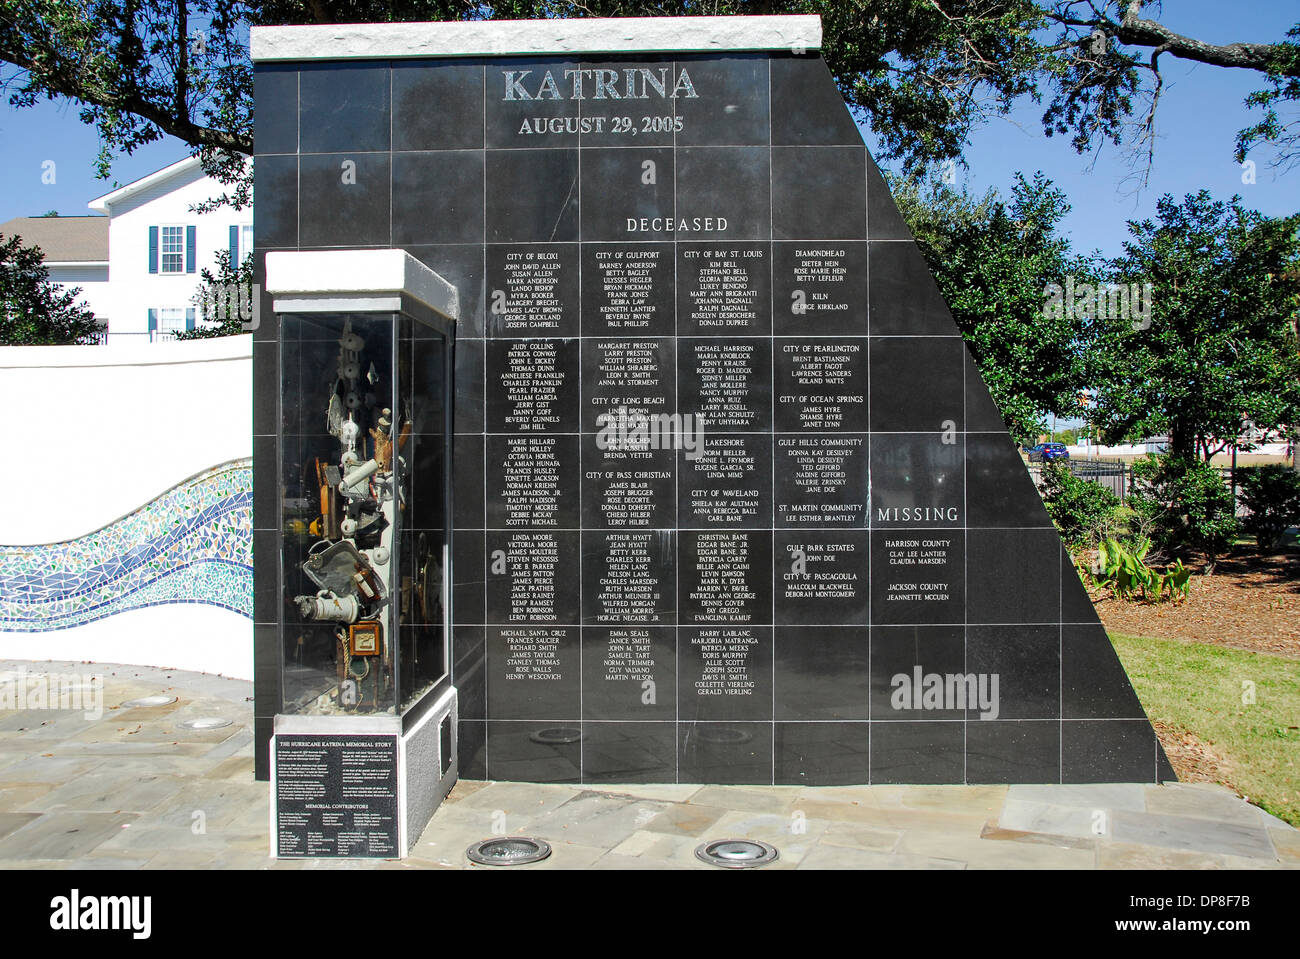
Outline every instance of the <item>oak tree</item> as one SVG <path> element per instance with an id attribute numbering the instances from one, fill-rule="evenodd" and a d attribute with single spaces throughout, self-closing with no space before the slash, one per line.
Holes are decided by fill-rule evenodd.
<path id="1" fill-rule="evenodd" d="M 113 155 L 170 135 L 192 146 L 209 172 L 229 185 L 236 206 L 249 202 L 251 175 L 238 156 L 252 153 L 253 81 L 247 46 L 248 27 L 256 25 L 447 20 L 762 14 L 820 14 L 824 31 L 822 52 L 846 101 L 880 138 L 883 158 L 914 174 L 935 162 L 959 160 L 973 130 L 1026 96 L 1044 104 L 1042 123 L 1045 134 L 1067 136 L 1081 153 L 1108 142 L 1150 153 L 1162 84 L 1161 63 L 1173 58 L 1256 73 L 1260 85 L 1245 105 L 1252 110 L 1234 145 L 1239 158 L 1264 143 L 1274 144 L 1276 163 L 1300 157 L 1300 127 L 1285 109 L 1300 99 L 1300 25 L 1269 43 L 1186 36 L 1164 25 L 1152 0 L 641 0 L 79 0 L 7 0 L 0 10 L 0 61 L 14 68 L 2 81 L 13 103 L 26 106 L 46 97 L 72 100 L 101 137 L 100 173 L 106 176 Z"/>
<path id="2" fill-rule="evenodd" d="M 1090 376 L 1097 389 L 1096 404 L 1089 414 L 1107 443 L 1167 434 L 1170 454 L 1181 460 L 1207 460 L 1236 441 L 1250 427 L 1293 434 L 1300 421 L 1300 342 L 1296 335 L 1300 298 L 1300 215 L 1272 218 L 1243 207 L 1238 196 L 1224 203 L 1201 191 L 1178 200 L 1166 194 L 1158 201 L 1156 217 L 1128 224 L 1130 236 L 1123 255 L 1110 263 L 1110 279 L 1118 286 L 1149 283 L 1150 317 L 1139 324 L 1122 315 L 1102 318 Z"/>

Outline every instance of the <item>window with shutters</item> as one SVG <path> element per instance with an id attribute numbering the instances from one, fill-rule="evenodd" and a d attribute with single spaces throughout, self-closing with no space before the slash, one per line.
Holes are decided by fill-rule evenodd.
<path id="1" fill-rule="evenodd" d="M 173 333 L 187 330 L 187 309 L 182 307 L 178 308 L 165 307 L 157 309 L 157 333 Z"/>
<path id="2" fill-rule="evenodd" d="M 186 271 L 185 256 L 185 227 L 178 225 L 164 226 L 160 230 L 160 273 L 182 273 Z"/>
<path id="3" fill-rule="evenodd" d="M 230 224 L 229 229 L 229 261 L 232 269 L 238 269 L 246 258 L 251 254 L 253 246 L 252 224 Z"/>

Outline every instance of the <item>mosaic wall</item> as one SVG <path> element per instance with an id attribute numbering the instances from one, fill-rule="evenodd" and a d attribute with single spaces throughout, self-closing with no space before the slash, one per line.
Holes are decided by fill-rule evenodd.
<path id="1" fill-rule="evenodd" d="M 90 534 L 65 542 L 34 546 L 0 546 L 0 631 L 35 632 L 71 628 L 129 610 L 170 603 L 203 603 L 252 617 L 252 470 L 250 458 L 221 464 L 180 483 L 136 511 Z"/>

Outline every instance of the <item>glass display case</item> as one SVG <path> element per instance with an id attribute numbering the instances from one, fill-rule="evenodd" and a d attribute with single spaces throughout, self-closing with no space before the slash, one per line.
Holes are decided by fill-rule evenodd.
<path id="1" fill-rule="evenodd" d="M 281 612 L 283 713 L 302 715 L 405 715 L 449 686 L 447 550 L 451 492 L 447 473 L 453 334 L 400 312 L 285 313 L 281 318 Z"/>

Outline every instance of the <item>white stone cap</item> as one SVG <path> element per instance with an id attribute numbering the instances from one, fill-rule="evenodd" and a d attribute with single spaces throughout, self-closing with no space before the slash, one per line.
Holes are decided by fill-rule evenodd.
<path id="1" fill-rule="evenodd" d="M 327 715 L 277 714 L 274 718 L 274 735 L 401 735 L 401 716 L 388 714 L 372 715 Z"/>
<path id="2" fill-rule="evenodd" d="M 34 346 L 0 346 L 0 379 L 8 370 L 17 369 L 121 366 L 130 367 L 212 363 L 217 362 L 247 363 L 252 354 L 252 337 L 249 333 L 193 340 L 149 342 L 147 335 L 126 335 L 98 345 Z"/>
<path id="3" fill-rule="evenodd" d="M 401 296 L 408 296 L 454 321 L 459 319 L 458 292 L 454 286 L 407 252 L 397 249 L 365 249 L 361 250 L 279 251 L 266 253 L 266 291 L 274 297 L 276 312 L 371 310 L 392 311 L 400 309 Z"/>
<path id="4" fill-rule="evenodd" d="M 251 27 L 250 40 L 251 59 L 255 62 L 320 60 L 534 55 L 656 53 L 780 50 L 800 52 L 820 49 L 822 37 L 820 16 L 814 15 L 784 16 L 717 16 L 459 21 L 415 23 L 345 24 Z"/>

